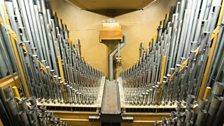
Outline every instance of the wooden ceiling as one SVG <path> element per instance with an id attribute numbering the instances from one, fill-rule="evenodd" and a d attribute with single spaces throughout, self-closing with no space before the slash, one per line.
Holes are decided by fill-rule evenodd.
<path id="1" fill-rule="evenodd" d="M 137 10 L 141 9 L 153 1 L 155 0 L 66 0 L 72 3 L 85 10 L 91 11 L 94 12 L 105 15 L 110 16 L 116 16 L 124 13 L 128 13 L 128 12 Z"/>

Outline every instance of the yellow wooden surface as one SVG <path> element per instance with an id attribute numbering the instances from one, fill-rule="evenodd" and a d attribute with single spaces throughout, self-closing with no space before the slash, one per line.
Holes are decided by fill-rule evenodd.
<path id="1" fill-rule="evenodd" d="M 170 115 L 170 113 L 127 113 L 123 115 L 125 116 L 123 117 L 127 116 L 128 117 L 132 117 L 134 118 L 133 123 L 126 122 L 122 122 L 121 125 L 122 126 L 154 126 L 155 119 L 156 120 L 158 121 L 156 122 L 161 122 L 163 116 L 164 117 L 169 117 Z"/>
<path id="2" fill-rule="evenodd" d="M 17 74 L 13 73 L 15 74 L 9 75 L 1 79 L 0 80 L 0 87 L 11 86 L 11 87 L 16 86 L 20 85 L 19 84 L 19 80 Z"/>
<path id="3" fill-rule="evenodd" d="M 74 107 L 89 108 L 98 108 L 101 106 L 98 104 L 89 105 L 87 104 L 81 104 L 83 105 L 79 104 L 73 104 L 59 103 L 45 103 L 37 102 L 38 107 L 39 106 L 43 106 L 56 107 Z"/>
<path id="4" fill-rule="evenodd" d="M 2 121 L 0 118 L 0 126 L 3 126 Z"/>
<path id="5" fill-rule="evenodd" d="M 101 42 L 107 40 L 117 40 L 122 41 L 123 36 L 122 34 L 122 30 L 120 24 L 118 22 L 112 21 L 114 22 L 109 22 L 103 23 L 103 27 L 101 31 L 100 29 L 99 37 Z"/>
<path id="6" fill-rule="evenodd" d="M 122 38 L 122 31 L 110 30 L 101 30 L 100 33 L 100 40 L 101 42 L 107 40 L 120 40 L 121 42 Z"/>
<path id="7" fill-rule="evenodd" d="M 67 121 L 68 122 L 68 126 L 99 126 L 102 124 L 99 122 L 89 122 L 89 116 L 98 116 L 100 115 L 96 112 L 83 112 L 61 111 L 51 111 L 49 112 L 53 112 L 55 116 L 61 118 L 61 120 Z M 134 119 L 132 123 L 127 122 L 123 122 L 122 121 L 121 126 L 153 126 L 153 125 L 156 119 L 158 121 L 156 122 L 161 122 L 163 116 L 164 117 L 169 117 L 170 115 L 170 113 L 124 113 L 123 116 L 126 117 L 133 117 Z"/>
<path id="8" fill-rule="evenodd" d="M 15 96 L 16 97 L 20 99 L 20 95 L 17 87 L 15 86 L 13 86 L 12 89 Z"/>
<path id="9" fill-rule="evenodd" d="M 55 117 L 57 117 L 61 118 L 61 120 L 67 121 L 68 125 L 69 126 L 99 126 L 102 124 L 99 122 L 89 122 L 89 116 L 96 116 L 99 114 L 96 112 L 79 112 L 63 111 L 50 111 L 54 113 Z"/>
<path id="10" fill-rule="evenodd" d="M 1 119 L 0 120 L 0 126 L 3 126 Z"/>
<path id="11" fill-rule="evenodd" d="M 133 123 L 126 122 L 122 122 L 121 125 L 122 126 L 154 126 L 154 122 L 156 121 L 134 121 Z M 160 125 L 161 121 L 157 121 Z"/>
<path id="12" fill-rule="evenodd" d="M 122 108 L 125 109 L 129 109 L 127 108 L 131 109 L 129 108 L 135 109 L 139 108 L 144 109 L 149 109 L 147 108 L 154 109 L 175 109 L 177 107 L 174 103 L 174 105 L 143 105 L 145 106 L 141 105 L 136 105 L 138 106 L 134 105 L 126 105 Z"/>

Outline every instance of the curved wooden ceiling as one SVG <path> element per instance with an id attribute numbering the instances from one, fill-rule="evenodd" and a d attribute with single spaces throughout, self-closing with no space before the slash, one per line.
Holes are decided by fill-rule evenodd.
<path id="1" fill-rule="evenodd" d="M 72 3 L 85 10 L 91 11 L 94 12 L 105 15 L 110 16 L 117 16 L 121 14 L 126 13 L 137 10 L 141 9 L 153 1 L 155 0 L 66 0 Z"/>

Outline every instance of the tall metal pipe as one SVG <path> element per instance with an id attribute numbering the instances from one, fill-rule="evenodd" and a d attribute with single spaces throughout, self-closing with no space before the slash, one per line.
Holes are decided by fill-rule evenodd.
<path id="1" fill-rule="evenodd" d="M 110 54 L 109 59 L 109 71 L 110 75 L 109 76 L 110 78 L 108 79 L 113 80 L 113 58 L 115 54 L 125 46 L 127 42 L 126 39 L 126 34 L 123 34 L 123 43 L 119 45 L 121 46 L 119 46 Z"/>
<path id="2" fill-rule="evenodd" d="M 223 118 L 224 116 L 224 100 L 222 100 L 222 102 L 216 114 L 215 121 L 214 119 L 213 125 L 216 126 L 221 126 L 224 122 Z"/>
<path id="3" fill-rule="evenodd" d="M 144 52 L 144 44 L 142 43 L 141 42 L 139 50 L 140 54 L 139 55 L 139 59 L 142 59 Z"/>

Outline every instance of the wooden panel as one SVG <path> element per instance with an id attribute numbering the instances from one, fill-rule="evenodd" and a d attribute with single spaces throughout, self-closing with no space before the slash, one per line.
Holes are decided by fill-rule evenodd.
<path id="1" fill-rule="evenodd" d="M 68 122 L 68 126 L 99 126 L 102 124 L 99 122 L 89 122 L 89 116 L 99 116 L 97 112 L 81 112 L 63 111 L 51 111 L 49 112 L 53 112 L 55 116 L 61 118 L 61 120 L 65 120 Z M 157 122 L 161 123 L 162 117 L 169 117 L 170 115 L 170 113 L 124 113 L 123 116 L 126 117 L 133 117 L 134 119 L 132 123 L 128 122 L 123 122 L 122 121 L 121 126 L 153 126 L 155 120 L 157 120 Z"/>
<path id="2" fill-rule="evenodd" d="M 69 126 L 99 126 L 102 124 L 99 122 L 89 122 L 89 116 L 96 116 L 99 114 L 96 112 L 80 112 L 64 111 L 51 111 L 49 112 L 53 112 L 56 118 L 57 117 L 61 118 L 61 120 L 63 120 L 67 121 L 68 125 Z"/>
<path id="3" fill-rule="evenodd" d="M 79 121 L 81 122 L 75 121 L 68 121 L 68 126 L 101 126 L 101 123 L 99 122 L 83 122 Z"/>
<path id="4" fill-rule="evenodd" d="M 19 84 L 19 80 L 17 74 L 13 73 L 15 74 L 9 75 L 1 79 L 0 80 L 0 87 L 11 86 L 12 87 L 13 86 L 17 86 L 17 88 Z"/>
<path id="5" fill-rule="evenodd" d="M 122 32 L 121 31 L 107 30 L 101 30 L 100 33 L 100 41 L 107 40 L 122 40 Z"/>
<path id="6" fill-rule="evenodd" d="M 154 121 L 147 121 L 143 122 L 139 122 L 127 123 L 128 122 L 121 123 L 121 126 L 154 126 Z M 160 120 L 159 124 L 161 122 Z M 157 122 L 158 122 L 158 121 L 157 120 Z"/>
<path id="7" fill-rule="evenodd" d="M 107 23 L 103 23 L 103 28 L 104 29 L 100 30 L 100 41 L 102 42 L 104 40 L 118 40 L 122 41 L 123 36 L 122 33 L 121 27 L 119 23 L 117 22 L 105 22 Z"/>
<path id="8" fill-rule="evenodd" d="M 134 118 L 133 123 L 125 122 L 121 123 L 121 126 L 154 126 L 154 123 L 156 119 L 158 123 L 161 123 L 162 117 L 169 117 L 170 115 L 170 113 L 125 113 L 127 114 L 123 114 L 125 115 L 123 116 L 132 117 Z"/>

